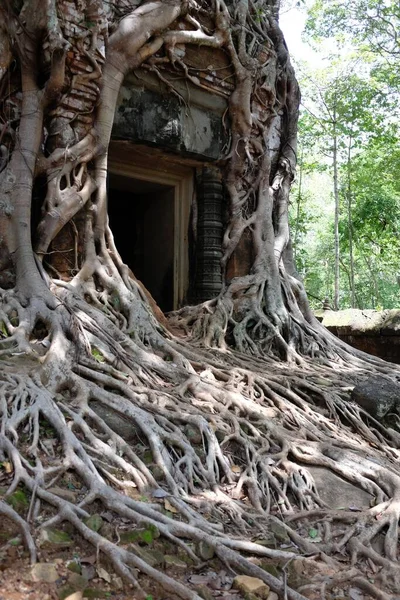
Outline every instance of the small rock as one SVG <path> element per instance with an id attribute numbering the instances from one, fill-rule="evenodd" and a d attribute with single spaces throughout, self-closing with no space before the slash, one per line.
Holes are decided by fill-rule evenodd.
<path id="1" fill-rule="evenodd" d="M 214 600 L 215 597 L 205 585 L 201 585 L 196 588 L 196 591 L 201 598 L 203 598 L 203 600 Z"/>
<path id="2" fill-rule="evenodd" d="M 73 560 L 67 564 L 67 569 L 72 572 L 74 573 L 81 574 L 81 568 L 80 564 L 77 561 Z"/>
<path id="3" fill-rule="evenodd" d="M 381 377 L 371 377 L 354 388 L 351 395 L 351 399 L 378 420 L 384 418 L 387 413 L 400 407 L 400 385 Z"/>
<path id="4" fill-rule="evenodd" d="M 215 554 L 215 551 L 213 547 L 209 544 L 203 541 L 200 541 L 197 545 L 196 549 L 199 556 L 202 560 L 209 560 L 213 558 Z"/>
<path id="5" fill-rule="evenodd" d="M 68 577 L 68 584 L 76 591 L 84 590 L 88 584 L 88 580 L 82 575 L 72 572 Z"/>
<path id="6" fill-rule="evenodd" d="M 199 430 L 189 425 L 187 425 L 184 429 L 186 436 L 192 444 L 198 445 L 202 443 L 202 436 Z"/>
<path id="7" fill-rule="evenodd" d="M 123 582 L 121 577 L 112 576 L 112 584 L 114 588 L 121 590 L 123 587 Z"/>
<path id="8" fill-rule="evenodd" d="M 275 535 L 276 539 L 282 542 L 289 542 L 290 540 L 289 536 L 284 526 L 278 522 L 274 521 L 273 520 L 270 524 L 270 528 L 274 535 Z"/>
<path id="9" fill-rule="evenodd" d="M 65 600 L 83 600 L 83 595 L 82 591 L 77 591 L 70 595 L 65 598 Z"/>
<path id="10" fill-rule="evenodd" d="M 147 554 L 152 558 L 153 565 L 156 566 L 160 566 L 164 564 L 164 554 L 160 551 L 155 549 L 153 550 L 146 550 Z"/>
<path id="11" fill-rule="evenodd" d="M 364 600 L 364 596 L 359 588 L 350 588 L 349 591 L 349 595 L 351 600 Z"/>
<path id="12" fill-rule="evenodd" d="M 51 563 L 37 563 L 32 567 L 31 574 L 33 581 L 38 582 L 54 583 L 58 578 L 59 576 L 55 565 Z"/>
<path id="13" fill-rule="evenodd" d="M 141 458 L 145 465 L 149 465 L 153 463 L 153 455 L 151 450 L 146 450 L 143 454 Z"/>
<path id="14" fill-rule="evenodd" d="M 150 566 L 155 567 L 163 565 L 165 557 L 160 551 L 155 550 L 151 550 L 145 549 L 135 544 L 131 544 L 128 549 L 133 552 L 143 560 L 149 564 Z"/>
<path id="15" fill-rule="evenodd" d="M 233 587 L 237 589 L 241 592 L 245 594 L 253 594 L 260 598 L 268 599 L 267 598 L 269 594 L 270 590 L 269 586 L 260 579 L 244 575 L 236 576 L 233 582 Z"/>
<path id="16" fill-rule="evenodd" d="M 176 556 L 172 555 L 165 555 L 164 557 L 165 563 L 167 567 L 172 567 L 180 569 L 187 569 L 187 564 Z"/>
<path id="17" fill-rule="evenodd" d="M 122 544 L 127 544 L 129 543 L 138 541 L 140 538 L 140 531 L 136 529 L 134 530 L 128 531 L 124 531 L 120 533 L 120 540 Z"/>
<path id="18" fill-rule="evenodd" d="M 149 545 L 153 543 L 154 539 L 158 538 L 160 535 L 159 529 L 153 524 L 148 524 L 146 527 L 133 529 L 133 530 L 121 532 L 120 537 L 121 543 L 126 544 L 132 542 L 144 543 Z"/>
<path id="19" fill-rule="evenodd" d="M 279 600 L 279 599 L 278 595 L 274 592 L 270 592 L 268 596 L 267 600 Z"/>
<path id="20" fill-rule="evenodd" d="M 114 528 L 111 523 L 103 522 L 101 533 L 101 535 L 110 541 L 114 541 Z"/>
<path id="21" fill-rule="evenodd" d="M 65 600 L 68 598 L 69 600 L 71 596 L 73 597 L 75 593 L 78 593 L 68 584 L 61 586 L 57 591 L 58 596 L 60 600 Z"/>
<path id="22" fill-rule="evenodd" d="M 10 539 L 8 543 L 11 546 L 17 547 L 19 546 L 23 546 L 23 542 L 21 537 L 19 536 L 16 537 L 11 539 Z"/>
<path id="23" fill-rule="evenodd" d="M 109 407 L 105 406 L 100 402 L 96 401 L 92 401 L 90 404 L 90 408 L 102 418 L 112 430 L 118 434 L 127 442 L 134 442 L 137 438 L 137 431 L 130 419 L 126 418 L 116 411 Z"/>
<path id="24" fill-rule="evenodd" d="M 73 541 L 67 533 L 63 531 L 55 529 L 45 529 L 41 531 L 40 540 L 40 545 L 55 545 L 59 547 L 68 547 L 72 545 Z"/>
<path id="25" fill-rule="evenodd" d="M 201 587 L 209 581 L 209 576 L 204 574 L 200 575 L 195 574 L 191 575 L 189 579 L 190 583 L 199 586 L 197 587 Z"/>
<path id="26" fill-rule="evenodd" d="M 256 543 L 263 546 L 269 547 L 276 548 L 277 544 L 277 540 L 273 533 L 270 531 L 264 534 L 263 538 L 256 539 Z"/>
<path id="27" fill-rule="evenodd" d="M 96 572 L 94 567 L 90 565 L 86 565 L 82 566 L 82 576 L 86 578 L 88 581 L 92 580 L 95 576 Z"/>
<path id="28" fill-rule="evenodd" d="M 155 498 L 164 498 L 170 496 L 170 495 L 168 492 L 161 488 L 156 488 L 158 489 L 153 490 L 152 495 Z"/>
<path id="29" fill-rule="evenodd" d="M 76 503 L 77 493 L 71 490 L 58 487 L 52 487 L 47 490 L 47 491 L 56 495 L 63 499 L 68 501 L 72 503 Z"/>

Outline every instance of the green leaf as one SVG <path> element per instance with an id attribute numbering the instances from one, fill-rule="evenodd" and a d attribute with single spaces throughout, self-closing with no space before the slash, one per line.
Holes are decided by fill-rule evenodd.
<path id="1" fill-rule="evenodd" d="M 6 499 L 7 503 L 11 505 L 13 509 L 17 512 L 21 512 L 28 507 L 29 502 L 26 493 L 22 490 L 17 490 Z"/>
<path id="2" fill-rule="evenodd" d="M 154 539 L 152 531 L 149 529 L 145 529 L 141 534 L 141 538 L 145 543 L 150 544 L 152 543 Z"/>
<path id="3" fill-rule="evenodd" d="M 317 537 L 319 532 L 318 531 L 317 529 L 313 528 L 312 528 L 308 530 L 309 537 L 313 539 Z"/>
<path id="4" fill-rule="evenodd" d="M 92 346 L 91 349 L 92 356 L 99 362 L 101 363 L 105 362 L 105 359 L 102 353 L 94 346 Z"/>
<path id="5" fill-rule="evenodd" d="M 97 514 L 94 514 L 89 517 L 85 522 L 88 528 L 95 532 L 98 532 L 101 528 L 103 524 L 103 520 L 101 516 Z"/>

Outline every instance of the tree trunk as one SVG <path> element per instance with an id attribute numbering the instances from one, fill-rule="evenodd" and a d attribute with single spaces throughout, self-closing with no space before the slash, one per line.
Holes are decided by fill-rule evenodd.
<path id="1" fill-rule="evenodd" d="M 337 125 L 337 121 L 336 100 L 333 109 L 333 183 L 335 207 L 334 218 L 334 238 L 335 258 L 334 281 L 334 309 L 339 311 L 340 279 L 340 251 L 339 228 L 340 206 L 339 186 L 338 175 L 338 148 Z"/>
<path id="2" fill-rule="evenodd" d="M 299 164 L 299 177 L 297 198 L 296 207 L 296 216 L 294 238 L 294 256 L 295 264 L 297 264 L 297 255 L 299 240 L 300 213 L 301 209 L 302 194 L 303 172 L 303 160 L 304 150 L 302 146 L 300 159 Z"/>
<path id="3" fill-rule="evenodd" d="M 349 271 L 350 269 L 349 277 L 351 300 L 351 307 L 356 308 L 355 287 L 354 258 L 353 247 L 353 235 L 352 212 L 352 197 L 351 174 L 351 157 L 352 143 L 353 139 L 350 135 L 348 145 L 347 170 L 347 177 L 348 181 L 347 190 L 348 223 L 349 239 Z"/>

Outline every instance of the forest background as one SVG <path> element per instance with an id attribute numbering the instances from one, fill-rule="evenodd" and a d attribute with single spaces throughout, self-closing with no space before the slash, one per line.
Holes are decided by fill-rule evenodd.
<path id="1" fill-rule="evenodd" d="M 326 297 L 333 308 L 398 308 L 400 276 L 400 181 L 398 175 L 400 168 L 399 120 L 400 44 L 398 37 L 400 12 L 399 3 L 388 0 L 334 0 L 329 2 L 305 0 L 283 4 L 281 22 L 302 90 L 297 182 L 292 190 L 291 222 L 297 268 L 303 279 L 313 308 L 321 308 Z"/>

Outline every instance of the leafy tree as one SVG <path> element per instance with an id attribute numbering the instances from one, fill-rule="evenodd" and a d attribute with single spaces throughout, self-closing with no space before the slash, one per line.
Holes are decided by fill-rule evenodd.
<path id="1" fill-rule="evenodd" d="M 361 277 L 361 272 L 369 269 L 365 256 L 362 261 L 355 264 L 354 232 L 353 215 L 354 203 L 358 197 L 356 188 L 358 180 L 356 172 L 358 165 L 357 158 L 362 155 L 366 147 L 380 139 L 382 143 L 390 142 L 392 122 L 396 119 L 397 109 L 395 99 L 388 89 L 382 87 L 380 69 L 373 69 L 359 57 L 348 59 L 339 57 L 329 67 L 309 76 L 306 68 L 303 66 L 303 95 L 306 89 L 305 111 L 300 121 L 300 138 L 303 142 L 308 153 L 307 161 L 312 163 L 317 170 L 328 169 L 331 163 L 332 183 L 332 191 L 335 202 L 335 215 L 332 234 L 335 241 L 335 282 L 333 296 L 335 308 L 339 305 L 339 270 L 343 271 L 340 283 L 342 290 L 340 294 L 341 306 L 362 306 L 356 299 L 356 279 Z M 382 305 L 375 294 L 368 301 L 368 306 Z M 323 255 L 327 245 L 321 241 L 321 251 Z M 396 195 L 392 195 L 392 202 L 396 204 Z"/>
<path id="2" fill-rule="evenodd" d="M 398 306 L 398 275 L 400 268 L 399 251 L 400 213 L 400 191 L 396 174 L 399 167 L 399 145 L 397 137 L 388 131 L 386 135 L 372 140 L 355 158 L 353 163 L 352 186 L 353 201 L 352 222 L 358 265 L 356 272 L 361 275 L 363 271 L 367 271 L 366 281 L 372 283 L 370 295 L 366 297 L 361 282 L 358 293 L 361 298 L 364 294 L 364 300 L 358 304 L 362 308 L 372 308 L 376 306 L 390 308 Z M 347 244 L 348 232 L 345 227 L 343 234 L 343 244 Z"/>
<path id="3" fill-rule="evenodd" d="M 308 30 L 313 35 L 317 34 L 322 37 L 343 36 L 341 39 L 351 38 L 364 52 L 371 53 L 375 56 L 379 55 L 393 61 L 393 64 L 398 66 L 398 58 L 400 54 L 400 41 L 398 36 L 400 21 L 400 10 L 399 3 L 395 0 L 333 0 L 328 3 L 321 0 L 316 0 L 310 8 L 308 22 Z"/>

